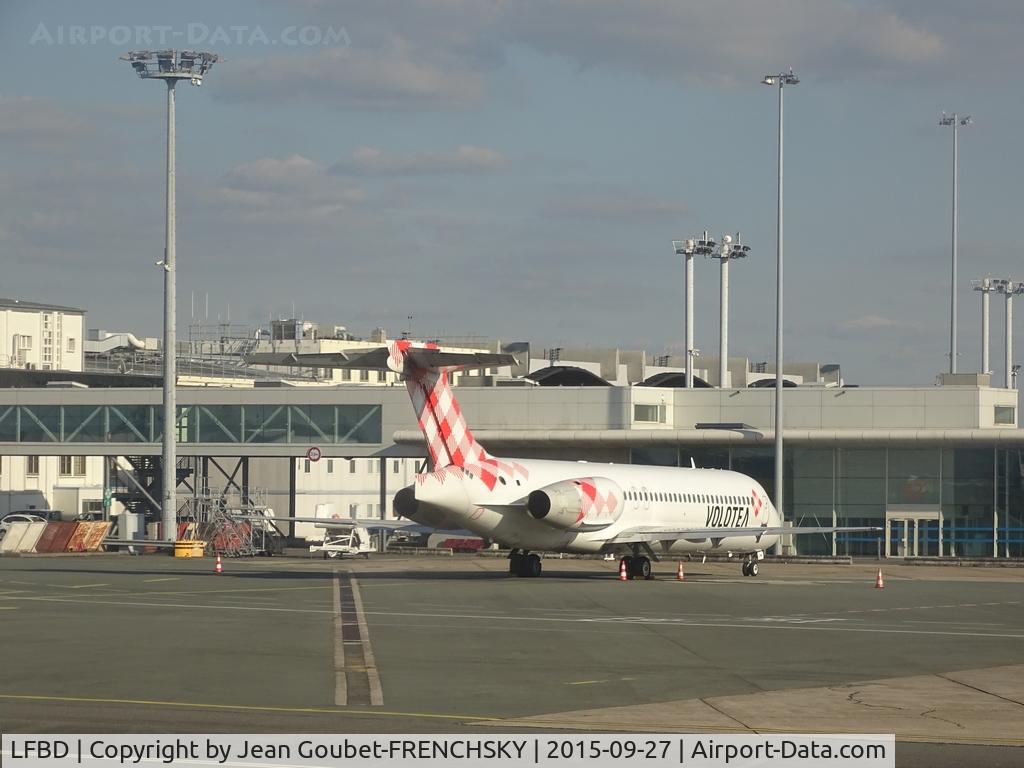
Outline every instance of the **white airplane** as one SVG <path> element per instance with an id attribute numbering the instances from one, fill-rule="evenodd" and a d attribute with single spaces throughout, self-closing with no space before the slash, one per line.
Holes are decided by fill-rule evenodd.
<path id="1" fill-rule="evenodd" d="M 419 524 L 442 529 L 465 529 L 510 549 L 509 570 L 513 575 L 535 577 L 543 571 L 539 552 L 616 554 L 629 577 L 650 578 L 652 561 L 664 555 L 722 553 L 741 557 L 744 576 L 757 576 L 759 562 L 783 534 L 880 531 L 869 527 L 783 527 L 783 520 L 759 482 L 741 473 L 725 470 L 645 466 L 530 459 L 508 459 L 492 456 L 476 441 L 463 416 L 447 377 L 450 370 L 502 366 L 516 362 L 511 355 L 440 351 L 436 345 L 399 340 L 387 347 L 351 356 L 339 352 L 308 355 L 257 354 L 247 358 L 251 363 L 388 370 L 398 373 L 406 383 L 430 455 L 432 471 L 416 474 L 415 483 L 397 492 L 394 503 L 396 513 Z"/>

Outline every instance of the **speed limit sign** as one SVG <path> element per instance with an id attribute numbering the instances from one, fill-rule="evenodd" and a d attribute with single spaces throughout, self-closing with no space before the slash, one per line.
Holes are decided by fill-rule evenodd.
<path id="1" fill-rule="evenodd" d="M 307 459 L 312 462 L 316 462 L 320 460 L 322 456 L 322 452 L 320 448 L 316 446 L 312 446 L 307 450 L 306 455 Z"/>

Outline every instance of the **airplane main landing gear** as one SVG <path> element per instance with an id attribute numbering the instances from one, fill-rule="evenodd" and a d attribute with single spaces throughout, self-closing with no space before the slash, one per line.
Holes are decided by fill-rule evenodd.
<path id="1" fill-rule="evenodd" d="M 537 554 L 513 551 L 509 557 L 509 574 L 521 577 L 539 577 L 542 572 L 542 565 L 541 558 Z"/>
<path id="2" fill-rule="evenodd" d="M 620 561 L 625 564 L 626 576 L 631 579 L 636 578 L 651 579 L 651 562 L 648 557 L 640 555 L 641 556 L 624 556 Z"/>

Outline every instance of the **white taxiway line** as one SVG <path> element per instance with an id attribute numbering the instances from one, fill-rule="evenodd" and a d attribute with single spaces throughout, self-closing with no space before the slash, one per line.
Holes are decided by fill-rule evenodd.
<path id="1" fill-rule="evenodd" d="M 682 628 L 737 628 L 775 630 L 842 632 L 967 637 L 1024 639 L 1024 631 L 983 632 L 949 631 L 917 629 L 877 628 L 814 624 L 770 623 L 747 623 L 749 619 L 734 621 L 697 621 L 681 618 L 625 617 L 604 616 L 586 617 L 538 617 L 522 615 L 466 614 L 445 614 L 402 612 L 370 611 L 372 615 L 412 618 L 443 619 L 467 619 L 479 621 L 498 620 L 522 623 L 535 622 L 579 623 L 602 625 L 646 625 Z"/>
<path id="2" fill-rule="evenodd" d="M 83 605 L 109 605 L 137 607 L 179 608 L 196 609 L 229 610 L 264 612 L 281 612 L 323 614 L 329 614 L 333 611 L 320 609 L 302 609 L 280 608 L 261 606 L 243 606 L 200 604 L 193 603 L 185 604 L 158 602 L 144 602 L 97 600 L 84 596 L 80 599 L 49 597 L 27 597 L 9 596 L 4 599 L 34 602 L 48 602 L 69 603 Z"/>
<path id="3" fill-rule="evenodd" d="M 333 631 L 334 645 L 335 699 L 335 705 L 344 706 L 348 703 L 344 645 L 342 638 L 342 625 L 340 591 L 340 580 L 336 570 L 332 582 Z"/>
<path id="4" fill-rule="evenodd" d="M 350 579 L 350 584 L 353 594 L 353 598 L 362 645 L 363 655 L 369 687 L 370 706 L 382 706 L 384 702 L 382 688 L 379 675 L 371 647 L 359 586 L 354 574 Z"/>

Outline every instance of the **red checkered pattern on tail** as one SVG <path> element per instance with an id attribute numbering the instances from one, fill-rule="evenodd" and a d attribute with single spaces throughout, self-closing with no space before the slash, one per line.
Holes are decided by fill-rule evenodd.
<path id="1" fill-rule="evenodd" d="M 449 466 L 463 467 L 469 464 L 478 464 L 490 458 L 486 452 L 475 440 L 463 416 L 449 384 L 447 371 L 440 369 L 415 367 L 406 360 L 406 352 L 413 346 L 412 342 L 401 340 L 390 346 L 389 367 L 403 373 L 410 396 L 434 466 L 438 468 Z M 437 348 L 432 343 L 425 348 Z"/>
<path id="2" fill-rule="evenodd" d="M 758 517 L 760 511 L 762 506 L 762 502 L 756 490 L 752 490 L 753 505 L 752 503 L 755 518 Z"/>

